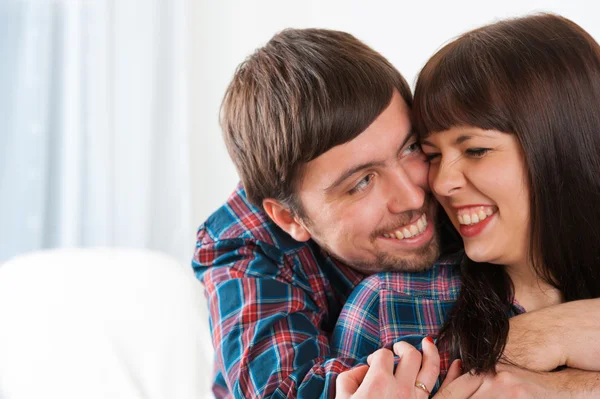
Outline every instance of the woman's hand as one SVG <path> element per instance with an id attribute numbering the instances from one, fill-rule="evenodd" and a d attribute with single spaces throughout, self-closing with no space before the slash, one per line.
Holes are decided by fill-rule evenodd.
<path id="1" fill-rule="evenodd" d="M 368 361 L 369 366 L 361 366 L 340 374 L 336 381 L 336 399 L 356 399 L 369 398 L 386 399 L 390 398 L 427 399 L 439 375 L 440 367 L 440 359 L 438 350 L 431 338 L 427 337 L 422 342 L 423 354 L 411 345 L 405 342 L 399 342 L 393 345 L 393 352 L 387 349 L 380 349 L 369 356 Z M 394 373 L 394 354 L 399 358 L 397 367 Z"/>

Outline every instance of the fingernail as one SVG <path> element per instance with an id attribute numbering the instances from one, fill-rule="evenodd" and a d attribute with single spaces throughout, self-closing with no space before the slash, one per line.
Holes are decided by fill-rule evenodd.
<path id="1" fill-rule="evenodd" d="M 424 339 L 426 340 L 433 344 L 434 344 L 434 340 L 429 336 L 428 336 Z"/>
<path id="2" fill-rule="evenodd" d="M 372 354 L 368 356 L 367 359 L 367 363 L 370 365 L 373 355 Z"/>

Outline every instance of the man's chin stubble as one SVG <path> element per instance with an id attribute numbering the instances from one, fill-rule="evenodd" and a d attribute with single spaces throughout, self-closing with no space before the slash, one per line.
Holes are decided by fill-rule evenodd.
<path id="1" fill-rule="evenodd" d="M 420 272 L 428 270 L 434 265 L 439 256 L 439 246 L 436 238 L 434 238 L 435 242 L 430 242 L 427 246 L 420 249 L 415 253 L 412 254 L 408 259 L 400 257 L 389 256 L 385 254 L 379 259 L 379 268 L 378 272 Z"/>
<path id="2" fill-rule="evenodd" d="M 373 274 L 381 272 L 406 272 L 413 273 L 425 271 L 432 268 L 439 256 L 439 241 L 438 234 L 434 234 L 430 242 L 406 256 L 391 256 L 386 253 L 377 253 L 376 260 L 364 261 L 355 261 L 338 256 L 331 251 L 329 247 L 319 240 L 314 235 L 312 238 L 326 253 L 355 270 L 365 274 Z"/>
<path id="3" fill-rule="evenodd" d="M 350 262 L 341 260 L 357 271 L 367 274 L 373 274 L 381 272 L 404 272 L 413 273 L 425 271 L 431 269 L 440 255 L 439 246 L 439 240 L 435 234 L 431 241 L 425 246 L 406 256 L 391 256 L 386 253 L 381 253 L 377 255 L 377 260 L 366 262 Z"/>

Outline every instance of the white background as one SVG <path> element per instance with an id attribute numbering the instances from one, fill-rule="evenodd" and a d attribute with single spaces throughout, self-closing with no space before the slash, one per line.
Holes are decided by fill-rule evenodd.
<path id="1" fill-rule="evenodd" d="M 574 20 L 596 38 L 600 40 L 600 3 L 593 1 L 550 1 L 518 0 L 496 1 L 361 1 L 355 0 L 255 1 L 229 0 L 217 2 L 201 0 L 192 7 L 190 51 L 192 72 L 190 111 L 192 131 L 192 143 L 193 217 L 198 223 L 203 220 L 227 198 L 237 182 L 237 175 L 225 149 L 218 124 L 218 112 L 222 97 L 237 65 L 256 49 L 264 44 L 277 32 L 287 27 L 302 28 L 311 27 L 330 28 L 349 32 L 381 53 L 401 72 L 412 86 L 420 68 L 439 47 L 452 38 L 468 30 L 502 18 L 524 15 L 528 13 L 546 11 L 557 13 Z"/>
<path id="2" fill-rule="evenodd" d="M 241 0 L 0 0 L 0 263 L 9 257 L 45 248 L 102 246 L 146 248 L 172 255 L 188 268 L 198 226 L 225 201 L 239 180 L 222 141 L 218 118 L 221 99 L 237 65 L 281 29 L 315 27 L 348 31 L 387 57 L 412 85 L 421 66 L 442 44 L 466 31 L 498 19 L 549 10 L 572 19 L 600 40 L 600 6 L 594 1 L 561 1 L 509 0 L 501 2 L 477 1 L 307 0 L 303 1 Z"/>

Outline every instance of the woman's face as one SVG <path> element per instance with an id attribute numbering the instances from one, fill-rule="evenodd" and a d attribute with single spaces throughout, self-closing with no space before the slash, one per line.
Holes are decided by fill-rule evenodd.
<path id="1" fill-rule="evenodd" d="M 474 261 L 506 265 L 519 265 L 527 262 L 530 232 L 529 188 L 523 153 L 515 135 L 465 126 L 461 126 L 432 134 L 422 141 L 422 148 L 430 160 L 429 181 L 431 188 L 449 216 L 452 222 L 463 238 L 467 255 Z"/>

